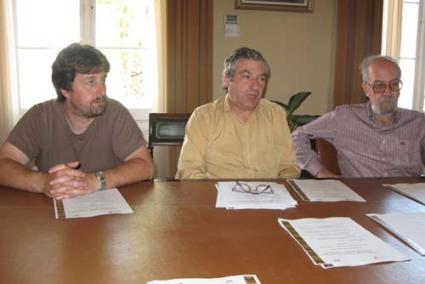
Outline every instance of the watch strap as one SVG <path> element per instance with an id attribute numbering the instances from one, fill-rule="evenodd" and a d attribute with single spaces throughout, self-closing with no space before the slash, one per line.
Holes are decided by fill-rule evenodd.
<path id="1" fill-rule="evenodd" d="M 100 191 L 104 190 L 106 186 L 106 182 L 104 172 L 102 171 L 97 171 L 95 174 L 95 175 L 98 180 L 100 184 L 100 188 L 99 189 Z"/>

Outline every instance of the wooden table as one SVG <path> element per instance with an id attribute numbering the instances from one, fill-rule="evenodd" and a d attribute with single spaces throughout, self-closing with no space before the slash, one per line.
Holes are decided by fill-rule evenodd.
<path id="1" fill-rule="evenodd" d="M 44 195 L 17 191 L 0 187 L 0 283 L 145 283 L 149 280 L 191 277 L 216 277 L 240 274 L 256 274 L 263 284 L 276 283 L 425 283 L 425 258 L 367 217 L 365 213 L 404 212 L 425 211 L 425 206 L 385 188 L 381 183 L 419 182 L 419 179 L 348 179 L 343 181 L 367 200 L 367 203 L 344 202 L 330 203 L 309 203 L 301 201 L 297 195 L 290 191 L 299 202 L 299 207 L 286 210 L 228 210 L 215 208 L 216 192 L 213 181 L 167 182 L 144 182 L 120 188 L 121 192 L 133 209 L 135 214 L 101 216 L 96 218 L 56 220 L 54 216 L 52 200 Z M 350 217 L 395 248 L 409 257 L 412 261 L 376 264 L 356 267 L 335 268 L 326 270 L 314 265 L 298 244 L 278 225 L 277 218 L 329 217 L 344 216 Z"/>

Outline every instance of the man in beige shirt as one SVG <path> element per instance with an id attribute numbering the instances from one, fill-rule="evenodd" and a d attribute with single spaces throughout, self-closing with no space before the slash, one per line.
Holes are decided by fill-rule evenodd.
<path id="1" fill-rule="evenodd" d="M 270 75 L 269 65 L 258 51 L 247 48 L 240 48 L 224 61 L 223 82 L 224 88 L 227 92 L 226 96 L 221 97 L 211 103 L 198 107 L 193 113 L 187 124 L 185 138 L 180 156 L 176 177 L 181 179 L 236 178 L 295 178 L 299 176 L 300 171 L 295 158 L 291 137 L 284 110 L 278 105 L 263 98 L 264 91 Z"/>

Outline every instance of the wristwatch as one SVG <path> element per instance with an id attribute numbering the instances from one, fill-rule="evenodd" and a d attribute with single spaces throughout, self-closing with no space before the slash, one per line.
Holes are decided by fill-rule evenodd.
<path id="1" fill-rule="evenodd" d="M 96 177 L 100 184 L 100 186 L 99 190 L 102 191 L 104 190 L 106 186 L 106 182 L 104 172 L 102 171 L 97 171 L 95 174 Z"/>

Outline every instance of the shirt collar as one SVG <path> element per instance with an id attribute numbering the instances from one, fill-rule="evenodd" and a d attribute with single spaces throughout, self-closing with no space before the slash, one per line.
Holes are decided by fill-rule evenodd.
<path id="1" fill-rule="evenodd" d="M 372 109 L 370 101 L 369 101 L 366 106 L 368 108 L 366 109 L 369 120 L 373 123 L 374 123 L 376 118 L 374 113 Z M 400 118 L 400 112 L 398 106 L 394 111 L 393 117 L 394 117 L 393 121 L 393 125 L 397 123 Z"/>
<path id="2" fill-rule="evenodd" d="M 229 94 L 227 93 L 225 97 L 224 104 L 224 110 L 225 112 L 229 112 L 230 111 L 230 107 Z"/>

